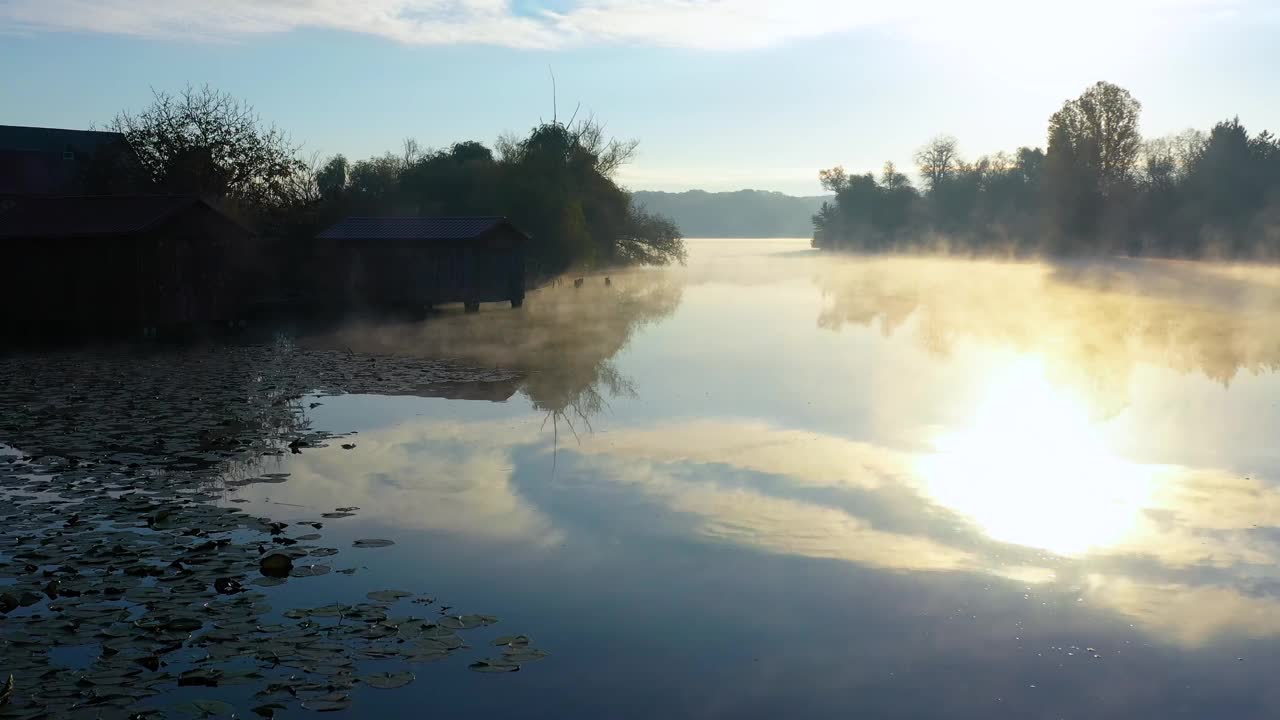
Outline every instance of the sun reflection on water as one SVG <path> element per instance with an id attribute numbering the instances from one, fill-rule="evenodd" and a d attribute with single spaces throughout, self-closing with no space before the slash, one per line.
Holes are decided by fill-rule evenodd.
<path id="1" fill-rule="evenodd" d="M 1126 541 L 1139 530 L 1143 511 L 1157 489 L 1157 469 L 1121 460 L 1109 450 L 1083 399 L 1049 382 L 1041 359 L 1023 358 L 1005 367 L 978 403 L 969 425 L 935 440 L 936 452 L 921 458 L 919 470 L 928 492 L 936 501 L 967 517 L 994 540 L 1043 549 L 1060 555 L 1075 556 Z"/>

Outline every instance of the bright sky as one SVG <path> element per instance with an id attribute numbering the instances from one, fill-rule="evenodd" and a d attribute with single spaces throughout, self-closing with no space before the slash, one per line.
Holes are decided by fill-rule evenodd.
<path id="1" fill-rule="evenodd" d="M 148 104 L 150 89 L 207 83 L 243 98 L 314 152 L 362 157 L 399 147 L 406 136 L 433 148 L 470 138 L 490 143 L 503 131 L 524 131 L 552 114 L 548 66 L 555 71 L 562 120 L 580 103 L 620 136 L 641 139 L 640 155 L 621 177 L 631 189 L 769 189 L 804 195 L 818 192 L 817 169 L 839 164 L 858 171 L 877 169 L 886 158 L 908 166 L 914 149 L 936 133 L 954 133 L 969 156 L 1043 142 L 1048 115 L 1099 78 L 1125 85 L 1144 103 L 1143 133 L 1160 135 L 1238 115 L 1251 130 L 1280 130 L 1280 103 L 1274 72 L 1280 65 L 1280 2 L 1269 0 L 678 0 L 0 0 L 0 123 L 83 128 Z"/>

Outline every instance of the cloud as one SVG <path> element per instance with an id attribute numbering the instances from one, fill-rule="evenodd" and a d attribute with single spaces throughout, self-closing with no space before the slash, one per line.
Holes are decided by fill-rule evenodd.
<path id="1" fill-rule="evenodd" d="M 842 510 L 812 502 L 784 498 L 745 488 L 726 488 L 711 482 L 674 476 L 664 464 L 629 458 L 624 464 L 607 455 L 593 456 L 583 465 L 592 481 L 617 483 L 639 491 L 665 505 L 668 510 L 692 521 L 691 532 L 697 537 L 778 554 L 837 560 L 873 568 L 912 571 L 982 570 L 978 555 L 924 536 L 877 529 L 870 522 Z"/>
<path id="2" fill-rule="evenodd" d="M 890 23 L 978 30 L 995 18 L 1032 25 L 1049 19 L 1039 4 L 996 0 L 956 3 L 940 0 L 906 0 L 895 3 L 873 0 L 574 0 L 564 8 L 521 11 L 509 0 L 175 0 L 0 0 L 0 31 L 76 31 L 172 39 L 225 40 L 304 29 L 338 30 L 381 37 L 409 44 L 436 45 L 477 44 L 527 48 L 546 48 L 605 43 L 724 50 L 757 48 Z M 1138 0 L 1126 15 L 1137 18 L 1156 11 L 1190 11 L 1222 13 L 1245 5 L 1244 0 Z M 1081 0 L 1078 4 L 1103 6 L 1101 0 Z M 1071 14 L 1088 16 L 1077 7 Z"/>
<path id="3" fill-rule="evenodd" d="M 1243 576 L 1280 561 L 1280 545 L 1256 528 L 1271 528 L 1280 512 L 1280 491 L 1260 480 L 1213 469 L 1120 462 L 1071 463 L 1071 454 L 1091 454 L 1060 429 L 1049 433 L 1051 444 L 1035 447 L 1011 465 L 961 469 L 955 489 L 930 473 L 928 460 L 948 461 L 945 455 L 922 455 L 815 432 L 779 428 L 757 421 L 711 419 L 670 423 L 660 427 L 619 429 L 584 439 L 577 452 L 603 462 L 598 473 L 667 499 L 674 510 L 703 517 L 698 533 L 718 540 L 807 556 L 843 559 L 867 566 L 980 570 L 1026 582 L 1042 582 L 1055 574 L 1043 568 L 1008 568 L 1010 545 L 1052 551 L 1057 561 L 1123 567 L 1152 561 L 1169 577 L 1185 577 L 1209 567 Z M 807 493 L 804 500 L 773 496 L 778 490 L 738 489 L 690 479 L 689 474 L 668 472 L 674 467 L 694 468 L 699 479 L 710 464 L 786 479 L 788 489 L 871 492 L 895 508 L 896 525 L 924 535 L 878 529 L 875 505 L 865 505 L 871 516 L 858 518 L 854 506 L 833 502 L 831 495 Z M 963 535 L 930 536 L 929 528 L 949 528 L 954 520 L 969 530 Z M 1065 449 L 1056 455 L 1049 448 L 1056 443 Z"/>
<path id="4" fill-rule="evenodd" d="M 638 462 L 721 464 L 786 478 L 796 485 L 811 487 L 838 487 L 872 490 L 902 484 L 912 471 L 911 458 L 905 454 L 867 443 L 854 442 L 826 434 L 777 428 L 760 421 L 696 420 L 659 428 L 635 429 L 594 437 L 579 449 L 583 454 L 606 455 Z"/>
<path id="5" fill-rule="evenodd" d="M 1222 636 L 1270 637 L 1280 634 L 1280 604 L 1270 597 L 1251 597 L 1234 588 L 1208 585 L 1200 586 L 1172 583 L 1150 583 L 1125 578 L 1094 574 L 1089 576 L 1085 595 L 1093 604 L 1111 609 L 1129 618 L 1156 637 L 1168 639 L 1186 647 L 1201 647 Z"/>
<path id="6" fill-rule="evenodd" d="M 539 437 L 539 420 L 531 417 L 517 423 L 504 422 L 499 430 L 491 423 L 442 422 L 411 423 L 358 434 L 356 451 L 311 452 L 284 458 L 284 470 L 292 475 L 288 484 L 250 485 L 241 488 L 237 496 L 254 501 L 270 500 L 287 504 L 273 507 L 272 513 L 286 518 L 288 506 L 297 506 L 296 516 L 314 518 L 317 513 L 345 506 L 361 507 L 361 520 L 398 528 L 437 531 L 501 541 L 514 541 L 548 547 L 563 539 L 551 520 L 523 497 L 512 480 L 511 446 Z"/>

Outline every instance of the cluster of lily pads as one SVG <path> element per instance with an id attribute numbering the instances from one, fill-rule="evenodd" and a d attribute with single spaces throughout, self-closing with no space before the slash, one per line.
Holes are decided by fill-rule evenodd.
<path id="1" fill-rule="evenodd" d="M 254 473 L 262 455 L 323 448 L 332 436 L 309 429 L 304 398 L 313 391 L 395 392 L 437 381 L 454 381 L 469 371 L 441 364 L 274 346 L 147 353 L 123 351 L 0 358 L 0 524 L 0 718 L 117 718 L 210 717 L 250 712 L 270 718 L 287 709 L 338 711 L 350 706 L 355 688 L 392 689 L 412 682 L 416 666 L 445 659 L 467 646 L 463 634 L 498 622 L 492 615 L 454 614 L 428 596 L 401 590 L 372 590 L 362 602 L 276 610 L 271 605 L 274 586 L 329 574 L 339 550 L 316 545 L 326 520 L 344 518 L 359 508 L 343 508 L 288 525 L 215 503 L 245 484 L 287 481 L 285 473 Z M 546 655 L 521 634 L 496 638 L 492 655 L 468 665 L 476 672 L 507 673 Z M 392 546 L 392 540 L 369 538 L 354 541 L 355 549 Z"/>

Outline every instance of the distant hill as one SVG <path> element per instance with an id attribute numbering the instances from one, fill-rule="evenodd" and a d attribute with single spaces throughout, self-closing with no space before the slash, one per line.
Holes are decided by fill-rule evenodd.
<path id="1" fill-rule="evenodd" d="M 633 193 L 634 200 L 652 211 L 672 218 L 686 237 L 733 237 L 744 238 L 777 237 L 810 237 L 813 232 L 811 217 L 829 197 L 797 197 L 775 192 L 752 190 L 713 193 L 699 190 L 678 193 L 639 191 Z"/>

